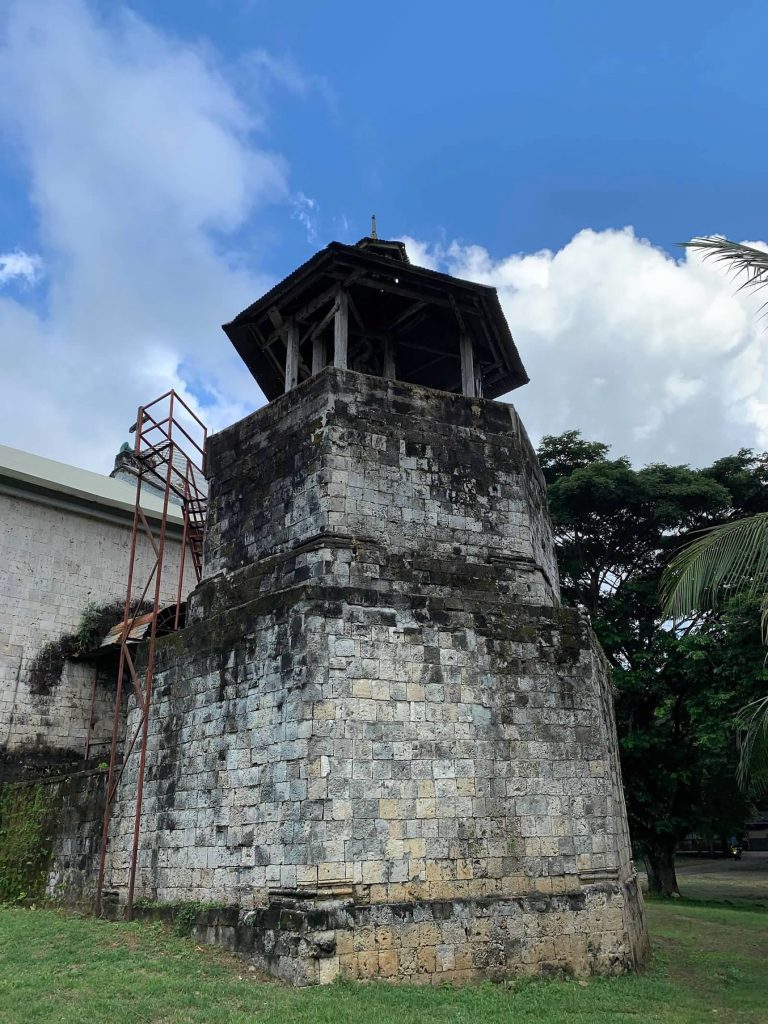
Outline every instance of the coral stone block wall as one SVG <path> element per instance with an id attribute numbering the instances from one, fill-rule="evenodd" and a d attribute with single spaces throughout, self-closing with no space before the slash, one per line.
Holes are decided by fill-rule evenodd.
<path id="1" fill-rule="evenodd" d="M 494 564 L 509 563 L 527 582 L 528 602 L 551 603 L 557 591 L 557 565 L 546 510 L 543 479 L 523 427 L 513 407 L 327 368 L 322 375 L 211 439 L 209 449 L 211 481 L 204 575 L 235 571 L 270 556 L 285 553 L 318 536 L 328 535 L 376 541 L 392 560 L 418 559 L 403 580 L 433 582 L 429 575 L 444 570 L 492 577 Z M 375 581 L 373 567 L 359 578 L 368 583 Z"/>
<path id="2" fill-rule="evenodd" d="M 87 605 L 124 601 L 132 523 L 113 522 L 84 512 L 53 507 L 41 501 L 0 494 L 0 754 L 10 761 L 29 755 L 46 759 L 69 756 L 81 757 L 84 750 L 93 677 L 96 671 L 91 665 L 66 663 L 59 677 L 40 687 L 30 676 L 35 657 L 46 644 L 74 631 Z M 114 689 L 109 686 L 97 686 L 94 710 L 94 747 L 104 749 L 111 735 Z M 181 546 L 178 539 L 169 539 L 166 551 L 166 599 L 174 599 Z M 139 538 L 139 572 L 148 573 L 155 558 L 147 538 Z"/>
<path id="3" fill-rule="evenodd" d="M 94 769 L 56 774 L 55 766 L 47 771 L 28 771 L 26 779 L 20 778 L 0 785 L 0 900 L 15 901 L 48 898 L 89 909 L 94 895 L 107 781 L 107 772 Z"/>
<path id="4" fill-rule="evenodd" d="M 629 848 L 608 674 L 587 622 L 574 610 L 561 607 L 543 482 L 528 440 L 513 408 L 329 368 L 299 388 L 211 439 L 211 502 L 204 581 L 190 599 L 190 626 L 159 643 L 136 895 L 161 902 L 197 899 L 241 908 L 235 939 L 261 965 L 299 984 L 354 976 L 436 981 L 554 971 L 582 974 L 633 968 L 645 954 L 645 925 Z M 133 806 L 137 764 L 133 756 L 123 776 L 110 844 L 109 887 L 125 894 L 133 819 L 119 810 Z"/>

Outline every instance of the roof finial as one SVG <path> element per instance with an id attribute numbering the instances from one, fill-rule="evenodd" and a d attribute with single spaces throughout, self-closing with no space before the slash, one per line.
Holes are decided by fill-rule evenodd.
<path id="1" fill-rule="evenodd" d="M 371 239 L 378 239 L 377 230 L 376 220 L 376 216 L 374 213 L 371 218 Z"/>

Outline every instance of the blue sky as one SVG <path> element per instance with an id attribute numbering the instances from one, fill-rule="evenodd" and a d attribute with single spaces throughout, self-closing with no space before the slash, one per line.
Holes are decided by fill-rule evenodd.
<path id="1" fill-rule="evenodd" d="M 762 76 L 768 9 L 758 2 L 607 4 L 601 1 L 461 4 L 423 0 L 407 5 L 255 0 L 137 1 L 129 5 L 83 0 L 0 0 L 0 338 L 6 370 L 0 441 L 103 469 L 139 402 L 170 384 L 187 390 L 217 429 L 260 404 L 262 397 L 229 349 L 218 326 L 330 239 L 353 241 L 367 232 L 374 211 L 383 235 L 409 238 L 414 259 L 495 285 L 533 382 L 514 399 L 535 437 L 576 427 L 643 462 L 659 459 L 702 463 L 743 445 L 768 447 L 768 344 L 752 303 L 711 267 L 685 258 L 674 242 L 706 232 L 759 241 L 766 236 L 761 215 L 766 167 Z M 86 408 L 97 426 L 86 442 L 78 425 Z"/>
<path id="2" fill-rule="evenodd" d="M 365 232 L 370 209 L 376 209 L 382 229 L 427 238 L 444 237 L 480 240 L 495 255 L 563 246 L 580 228 L 633 227 L 664 248 L 698 233 L 716 230 L 740 238 L 754 235 L 765 194 L 766 144 L 762 129 L 768 103 L 762 78 L 768 10 L 761 2 L 659 2 L 607 4 L 602 0 L 550 0 L 535 5 L 484 0 L 475 5 L 425 0 L 403 5 L 334 1 L 160 3 L 154 0 L 133 7 L 166 29 L 214 44 L 236 78 L 248 79 L 237 63 L 254 43 L 296 70 L 308 83 L 299 94 L 274 88 L 268 140 L 290 161 L 294 186 L 318 201 L 321 242 L 340 233 L 346 219 L 350 238 Z M 278 216 L 274 219 L 276 271 L 281 273 L 304 255 L 301 231 L 286 232 Z"/>

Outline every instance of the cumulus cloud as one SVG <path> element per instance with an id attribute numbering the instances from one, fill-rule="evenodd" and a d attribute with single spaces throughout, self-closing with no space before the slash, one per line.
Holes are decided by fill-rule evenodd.
<path id="1" fill-rule="evenodd" d="M 5 0 L 0 9 L 0 132 L 28 175 L 31 204 L 38 219 L 40 256 L 12 250 L 14 239 L 4 240 L 0 268 L 0 335 L 3 366 L 0 441 L 105 471 L 139 403 L 175 386 L 216 430 L 255 408 L 263 399 L 218 326 L 274 283 L 244 263 L 237 239 L 256 236 L 253 219 L 264 205 L 279 201 L 310 232 L 317 232 L 318 201 L 288 188 L 286 163 L 263 142 L 273 90 L 318 87 L 291 64 L 256 50 L 245 56 L 248 103 L 241 101 L 212 50 L 167 36 L 124 8 L 77 0 Z M 408 242 L 413 261 L 496 286 L 532 382 L 512 396 L 534 437 L 576 427 L 641 463 L 656 460 L 702 464 L 744 445 L 768 448 L 768 335 L 758 313 L 760 298 L 739 292 L 717 266 L 692 253 L 677 260 L 627 231 L 581 231 L 562 249 L 494 258 L 479 245 Z"/>
<path id="2" fill-rule="evenodd" d="M 0 254 L 0 286 L 14 279 L 20 278 L 30 285 L 35 283 L 42 270 L 42 260 L 40 256 L 28 254 L 22 251 L 18 250 L 10 253 Z"/>
<path id="3" fill-rule="evenodd" d="M 560 250 L 512 255 L 496 260 L 481 246 L 458 243 L 436 247 L 413 239 L 406 240 L 412 261 L 495 287 L 532 382 L 510 395 L 536 442 L 544 434 L 579 428 L 586 436 L 612 444 L 615 455 L 628 454 L 637 464 L 660 461 L 701 465 L 744 446 L 768 449 L 768 338 L 765 321 L 759 318 L 760 297 L 737 291 L 737 284 L 716 264 L 691 251 L 676 259 L 627 230 L 582 231 Z"/>
<path id="4" fill-rule="evenodd" d="M 97 469 L 107 470 L 138 404 L 173 385 L 199 406 L 212 427 L 220 427 L 257 406 L 262 398 L 219 329 L 222 320 L 240 310 L 273 283 L 245 268 L 228 240 L 266 203 L 289 200 L 284 161 L 259 141 L 267 111 L 241 102 L 217 65 L 215 54 L 164 35 L 126 9 L 91 5 L 81 0 L 11 0 L 0 15 L 0 129 L 26 166 L 47 271 L 44 301 L 26 305 L 19 296 L 0 296 L 0 337 L 3 348 L 3 402 L 0 408 L 0 438 L 7 443 Z M 25 254 L 13 255 L 6 271 L 36 275 L 39 264 L 18 262 Z"/>

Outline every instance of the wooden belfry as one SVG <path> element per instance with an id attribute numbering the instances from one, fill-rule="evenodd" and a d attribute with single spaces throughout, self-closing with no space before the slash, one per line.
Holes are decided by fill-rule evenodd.
<path id="1" fill-rule="evenodd" d="M 333 241 L 223 328 L 269 401 L 300 384 L 328 365 L 474 397 L 497 398 L 529 381 L 493 288 L 411 265 L 403 242 L 366 237 L 351 246 Z"/>

